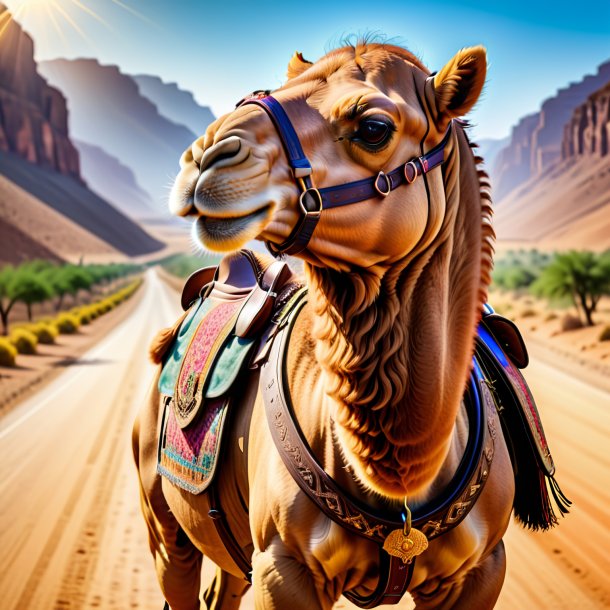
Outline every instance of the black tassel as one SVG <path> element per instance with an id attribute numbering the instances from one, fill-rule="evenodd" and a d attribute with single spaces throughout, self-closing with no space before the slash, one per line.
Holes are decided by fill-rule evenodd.
<path id="1" fill-rule="evenodd" d="M 554 477 L 546 475 L 540 468 L 530 447 L 524 450 L 518 450 L 513 453 L 514 457 L 513 466 L 515 473 L 515 490 L 514 511 L 515 519 L 528 529 L 545 531 L 558 524 L 558 514 L 562 517 L 567 514 L 572 503 L 562 491 Z"/>

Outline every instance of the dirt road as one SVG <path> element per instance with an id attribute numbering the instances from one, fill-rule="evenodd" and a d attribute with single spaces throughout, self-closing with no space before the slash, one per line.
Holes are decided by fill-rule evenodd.
<path id="1" fill-rule="evenodd" d="M 162 600 L 156 585 L 139 513 L 137 487 L 130 446 L 130 431 L 136 413 L 146 393 L 154 370 L 146 358 L 147 347 L 154 333 L 176 319 L 179 314 L 178 297 L 152 272 L 148 272 L 142 298 L 133 314 L 43 391 L 24 402 L 0 422 L 0 587 L 2 608 L 24 610 L 78 608 L 162 608 Z"/>
<path id="2" fill-rule="evenodd" d="M 144 294 L 133 315 L 43 391 L 24 402 L 0 422 L 0 597 L 3 610 L 24 610 L 81 608 L 161 610 L 163 602 L 157 587 L 139 513 L 136 480 L 130 452 L 130 428 L 136 412 L 144 399 L 153 371 L 146 359 L 146 346 L 156 330 L 174 320 L 179 313 L 178 296 L 151 271 L 143 288 Z M 534 359 L 526 375 L 540 404 L 563 489 L 575 502 L 573 513 L 557 530 L 545 535 L 532 534 L 512 526 L 507 537 L 508 578 L 497 608 L 501 610 L 590 610 L 610 607 L 610 533 L 608 522 L 610 499 L 610 395 Z M 243 608 L 252 608 L 252 598 L 247 595 Z M 336 608 L 351 608 L 343 599 Z M 412 608 L 407 599 L 398 608 Z"/>

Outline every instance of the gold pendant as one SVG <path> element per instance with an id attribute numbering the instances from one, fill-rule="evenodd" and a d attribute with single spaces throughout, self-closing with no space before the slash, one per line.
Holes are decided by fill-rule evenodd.
<path id="1" fill-rule="evenodd" d="M 411 562 L 413 558 L 424 552 L 428 547 L 428 541 L 425 535 L 420 531 L 412 527 L 407 535 L 403 529 L 393 530 L 384 541 L 383 548 L 388 554 L 398 557 L 406 564 Z"/>

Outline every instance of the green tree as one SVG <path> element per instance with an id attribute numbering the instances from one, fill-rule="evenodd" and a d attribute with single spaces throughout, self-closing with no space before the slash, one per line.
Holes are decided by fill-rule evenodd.
<path id="1" fill-rule="evenodd" d="M 94 283 L 94 279 L 90 273 L 83 267 L 79 266 L 70 265 L 66 267 L 64 272 L 66 281 L 68 285 L 68 291 L 73 297 L 76 304 L 79 289 L 80 290 L 90 290 Z"/>
<path id="2" fill-rule="evenodd" d="M 69 274 L 65 265 L 61 267 L 54 267 L 49 269 L 44 273 L 44 277 L 51 287 L 55 295 L 58 299 L 55 304 L 55 310 L 59 312 L 62 307 L 65 295 L 71 293 L 71 286 L 69 280 Z"/>
<path id="3" fill-rule="evenodd" d="M 8 317 L 12 308 L 16 301 L 13 291 L 13 279 L 16 272 L 14 266 L 8 265 L 0 269 L 0 318 L 2 325 L 2 335 L 8 335 Z"/>
<path id="4" fill-rule="evenodd" d="M 594 325 L 592 316 L 602 295 L 610 293 L 610 253 L 597 254 L 587 251 L 573 251 L 557 254 L 555 258 L 541 273 L 539 278 L 532 287 L 534 293 L 548 298 L 567 297 L 571 298 L 578 312 L 582 312 L 589 327 Z"/>
<path id="5" fill-rule="evenodd" d="M 26 305 L 29 322 L 32 320 L 32 312 L 31 308 L 33 304 L 42 302 L 53 297 L 53 290 L 50 284 L 46 280 L 43 275 L 36 273 L 26 268 L 27 269 L 18 269 L 14 275 L 11 284 L 11 290 L 14 300 L 22 302 Z"/>
<path id="6" fill-rule="evenodd" d="M 32 318 L 31 305 L 44 301 L 53 296 L 53 290 L 43 274 L 35 272 L 26 265 L 16 268 L 9 265 L 0 269 L 0 317 L 2 324 L 2 332 L 5 336 L 8 332 L 8 321 L 9 315 L 16 302 L 23 302 L 26 306 L 30 322 Z"/>

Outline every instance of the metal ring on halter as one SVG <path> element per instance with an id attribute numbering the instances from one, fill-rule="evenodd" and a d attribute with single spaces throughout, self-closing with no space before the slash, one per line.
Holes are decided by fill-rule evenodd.
<path id="1" fill-rule="evenodd" d="M 412 184 L 417 178 L 418 174 L 417 167 L 414 161 L 410 161 L 406 163 L 405 163 L 403 171 L 406 180 L 408 184 Z M 408 167 L 411 167 L 413 170 L 413 177 L 409 179 L 409 174 L 407 170 Z"/>
<path id="2" fill-rule="evenodd" d="M 323 207 L 323 201 L 320 193 L 316 187 L 310 187 L 301 193 L 299 197 L 299 204 L 302 211 L 306 216 L 318 216 L 321 214 Z M 312 197 L 317 205 L 317 209 L 312 210 L 308 210 L 305 205 L 304 200 L 306 196 Z"/>
<path id="3" fill-rule="evenodd" d="M 382 171 L 380 171 L 377 176 L 374 183 L 374 187 L 377 192 L 385 198 L 391 192 L 392 188 L 391 181 L 389 177 Z M 380 186 L 380 179 L 384 178 L 387 190 L 383 190 Z"/>

